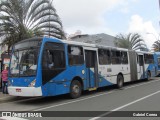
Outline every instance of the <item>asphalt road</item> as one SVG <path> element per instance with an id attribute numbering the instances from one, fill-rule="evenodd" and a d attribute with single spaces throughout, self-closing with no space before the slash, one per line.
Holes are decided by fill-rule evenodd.
<path id="1" fill-rule="evenodd" d="M 128 84 L 125 85 L 123 89 L 115 89 L 117 88 L 113 86 L 111 87 L 106 87 L 93 92 L 84 92 L 84 93 L 81 98 L 75 99 L 71 99 L 66 95 L 59 96 L 53 97 L 48 97 L 28 98 L 18 97 L 4 96 L 0 98 L 0 111 L 32 111 L 36 112 L 49 111 L 61 111 L 57 113 L 60 116 L 66 115 L 65 117 L 58 117 L 50 118 L 52 117 L 44 118 L 28 118 L 31 119 L 35 120 L 52 119 L 50 120 L 57 119 L 62 119 L 69 120 L 80 119 L 87 120 L 85 119 L 92 120 L 160 120 L 160 117 L 127 117 L 127 115 L 134 115 L 138 113 L 142 113 L 146 115 L 149 112 L 153 111 L 152 113 L 152 114 L 156 114 L 154 111 L 160 111 L 160 82 L 160 78 L 155 78 L 155 79 L 148 81 L 141 81 Z M 124 117 L 113 117 L 114 116 L 114 112 L 112 111 L 122 111 L 119 113 L 117 112 L 117 114 L 126 116 Z M 67 116 L 67 114 L 71 114 L 72 113 L 74 113 L 75 117 L 71 117 Z M 52 115 L 56 114 L 56 112 L 47 112 Z M 75 112 L 70 112 L 70 113 L 64 112 L 66 111 L 77 111 Z M 107 115 L 112 115 L 112 117 L 105 117 L 103 117 Z M 88 117 L 79 117 L 83 115 L 85 115 Z M 136 111 L 140 111 L 141 112 L 136 112 Z"/>

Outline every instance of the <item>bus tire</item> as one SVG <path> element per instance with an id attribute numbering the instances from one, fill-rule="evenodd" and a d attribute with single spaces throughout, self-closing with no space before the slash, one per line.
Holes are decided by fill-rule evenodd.
<path id="1" fill-rule="evenodd" d="M 117 86 L 118 88 L 122 88 L 124 83 L 124 79 L 122 75 L 120 73 L 117 77 Z"/>
<path id="2" fill-rule="evenodd" d="M 147 73 L 147 80 L 150 80 L 151 78 L 151 74 L 149 70 Z"/>
<path id="3" fill-rule="evenodd" d="M 82 87 L 81 83 L 77 80 L 73 80 L 70 87 L 70 97 L 74 99 L 80 97 L 82 92 Z"/>

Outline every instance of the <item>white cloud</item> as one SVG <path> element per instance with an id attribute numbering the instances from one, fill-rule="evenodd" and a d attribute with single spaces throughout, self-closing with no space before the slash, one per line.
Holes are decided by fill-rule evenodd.
<path id="1" fill-rule="evenodd" d="M 135 32 L 140 33 L 145 41 L 145 42 L 147 45 L 150 50 L 152 46 L 152 45 L 158 38 L 158 34 L 156 30 L 153 26 L 152 22 L 150 21 L 144 21 L 142 17 L 138 15 L 133 15 L 131 18 L 131 20 L 129 24 L 129 27 L 128 32 Z"/>
<path id="2" fill-rule="evenodd" d="M 65 29 L 68 33 L 72 33 L 79 29 L 83 32 L 81 33 L 94 33 L 107 32 L 109 31 L 106 25 L 107 21 L 106 19 L 105 21 L 104 15 L 106 12 L 115 8 L 119 5 L 123 5 L 128 0 L 54 0 L 53 3 L 63 23 Z M 110 32 L 111 34 L 111 31 Z"/>
<path id="3" fill-rule="evenodd" d="M 84 34 L 107 33 L 112 35 L 116 35 L 117 33 L 107 26 L 107 19 L 105 19 L 105 15 L 109 12 L 116 11 L 120 11 L 121 14 L 122 12 L 122 16 L 127 13 L 127 16 L 130 11 L 130 5 L 134 2 L 139 2 L 139 0 L 129 0 L 131 1 L 125 0 L 54 0 L 53 3 L 55 7 L 57 10 L 57 12 L 61 19 L 63 23 L 65 31 L 70 34 L 74 33 L 78 30 L 81 30 L 83 35 Z M 138 15 L 133 15 L 131 18 L 129 25 L 129 28 L 127 32 L 137 32 L 141 34 L 145 40 L 150 49 L 152 45 L 156 39 L 155 39 L 154 35 L 149 34 L 145 34 L 148 33 L 146 32 L 155 34 L 157 37 L 157 33 L 151 21 L 144 21 L 142 17 Z M 112 25 L 115 30 L 116 27 L 117 26 Z M 125 30 L 125 28 L 122 28 L 122 31 Z M 115 18 L 116 20 L 116 16 L 112 16 Z"/>

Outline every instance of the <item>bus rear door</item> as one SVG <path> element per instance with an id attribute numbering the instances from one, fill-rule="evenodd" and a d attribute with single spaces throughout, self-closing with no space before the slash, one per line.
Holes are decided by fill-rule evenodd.
<path id="1" fill-rule="evenodd" d="M 97 56 L 97 51 L 93 50 L 85 50 L 85 56 L 86 70 L 86 76 L 89 90 L 96 90 L 96 89 L 98 86 L 98 71 Z"/>

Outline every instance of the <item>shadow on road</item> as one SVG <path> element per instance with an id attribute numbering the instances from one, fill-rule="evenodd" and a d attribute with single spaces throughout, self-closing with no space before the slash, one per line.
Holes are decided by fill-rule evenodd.
<path id="1" fill-rule="evenodd" d="M 25 97 L 25 98 L 23 97 L 18 97 L 13 99 L 22 99 L 25 101 L 21 101 L 17 103 L 19 104 L 32 105 L 38 105 L 36 106 L 43 105 L 47 105 L 51 103 L 53 104 L 54 103 L 59 103 L 59 102 L 71 100 L 71 97 L 70 99 L 69 94 L 65 94 L 65 95 L 54 96 L 50 97 L 38 97 L 34 99 L 30 99 Z M 111 85 L 113 86 L 110 86 L 99 88 L 95 91 L 83 91 L 83 93 L 81 97 L 79 98 L 83 98 L 98 94 L 106 92 L 109 92 L 113 90 L 120 90 L 118 89 L 117 89 L 116 85 Z M 153 81 L 153 79 L 148 81 L 144 80 L 134 81 L 132 82 L 126 83 L 125 82 L 124 87 L 127 87 L 142 83 Z M 122 90 L 124 89 L 119 89 Z M 26 99 L 26 101 L 24 100 Z"/>

